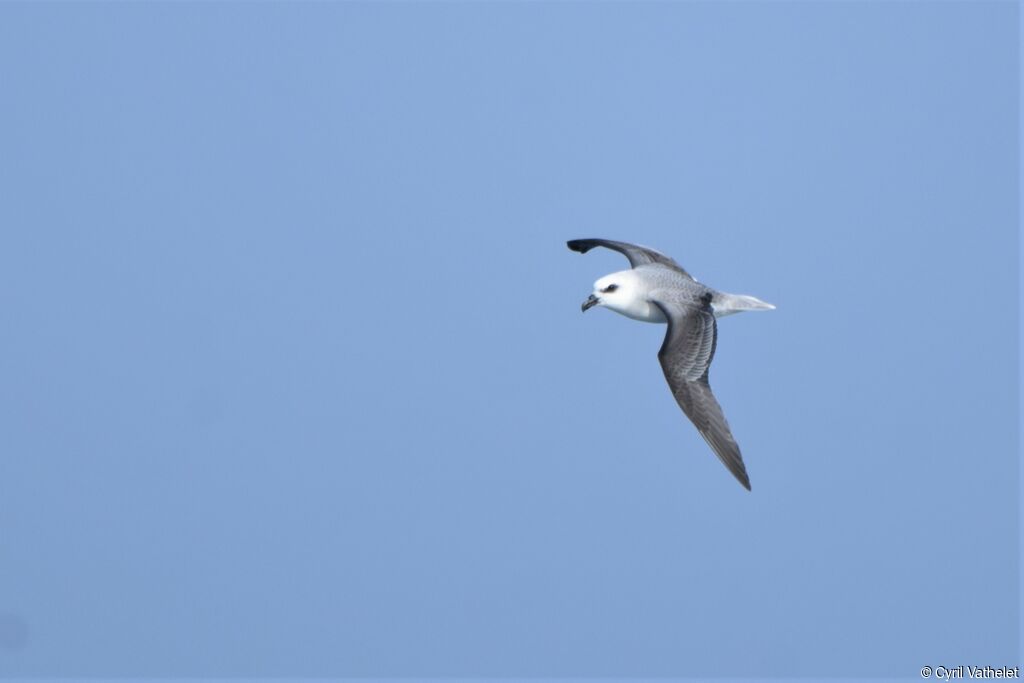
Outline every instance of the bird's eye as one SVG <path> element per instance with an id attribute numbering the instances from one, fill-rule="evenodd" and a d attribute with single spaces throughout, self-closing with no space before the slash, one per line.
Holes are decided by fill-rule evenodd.
<path id="1" fill-rule="evenodd" d="M 609 284 L 609 285 L 602 289 L 601 292 L 604 293 L 610 293 L 614 292 L 618 289 L 618 285 L 616 284 Z"/>

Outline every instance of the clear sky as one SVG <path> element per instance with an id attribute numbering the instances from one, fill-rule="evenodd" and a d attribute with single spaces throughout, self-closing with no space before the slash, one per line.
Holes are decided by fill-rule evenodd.
<path id="1" fill-rule="evenodd" d="M 1018 6 L 1011 2 L 448 3 L 8 3 L 0 11 L 0 676 L 320 676 L 917 677 L 922 665 L 1015 665 L 1020 662 L 1018 502 Z M 754 491 L 747 493 L 727 473 L 673 403 L 656 359 L 664 328 L 578 307 L 597 278 L 627 265 L 613 252 L 569 253 L 565 239 L 600 236 L 644 243 L 670 254 L 708 285 L 773 301 L 779 309 L 722 319 L 711 381 L 744 452 Z"/>

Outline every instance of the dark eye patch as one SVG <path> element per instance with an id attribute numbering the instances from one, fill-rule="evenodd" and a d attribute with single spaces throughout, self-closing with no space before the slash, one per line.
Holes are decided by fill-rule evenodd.
<path id="1" fill-rule="evenodd" d="M 610 293 L 614 292 L 618 289 L 618 285 L 616 284 L 609 284 L 609 285 L 604 288 L 605 289 L 599 290 L 603 293 Z"/>

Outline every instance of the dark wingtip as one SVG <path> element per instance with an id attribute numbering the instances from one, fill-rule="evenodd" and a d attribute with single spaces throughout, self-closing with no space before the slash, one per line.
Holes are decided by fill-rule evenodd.
<path id="1" fill-rule="evenodd" d="M 567 243 L 568 249 L 581 253 L 585 253 L 590 250 L 594 246 L 592 240 L 580 239 L 573 240 L 569 240 Z"/>

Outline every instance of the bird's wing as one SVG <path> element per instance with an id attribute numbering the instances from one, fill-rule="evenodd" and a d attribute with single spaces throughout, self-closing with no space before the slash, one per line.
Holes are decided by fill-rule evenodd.
<path id="1" fill-rule="evenodd" d="M 691 279 L 693 279 L 682 267 L 671 258 L 659 252 L 649 248 L 622 242 L 600 239 L 579 239 L 567 241 L 567 246 L 574 251 L 585 253 L 595 247 L 604 247 L 621 253 L 627 257 L 632 268 L 642 265 L 655 263 L 667 266 Z"/>
<path id="2" fill-rule="evenodd" d="M 662 312 L 668 321 L 668 329 L 658 357 L 671 390 L 680 407 L 721 461 L 747 490 L 751 488 L 739 447 L 732 434 L 722 410 L 711 390 L 708 380 L 708 371 L 714 355 L 717 338 L 716 320 L 710 305 L 710 295 L 706 295 L 699 306 L 652 301 Z"/>

